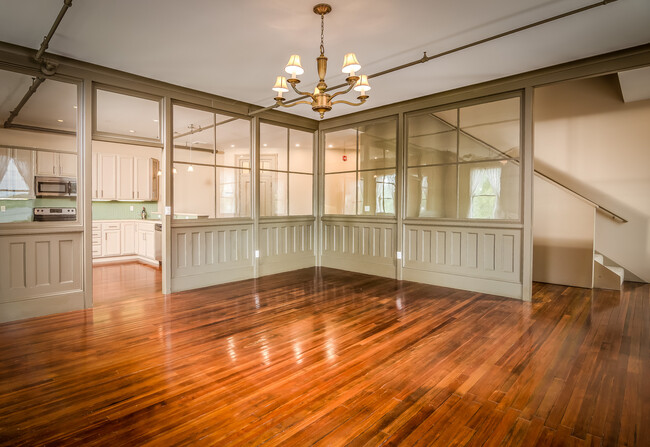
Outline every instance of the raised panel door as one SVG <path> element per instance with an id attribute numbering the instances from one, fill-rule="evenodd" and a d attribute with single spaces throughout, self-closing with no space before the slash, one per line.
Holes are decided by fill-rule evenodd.
<path id="1" fill-rule="evenodd" d="M 123 200 L 131 200 L 136 198 L 134 186 L 134 157 L 124 157 L 120 156 L 118 164 L 119 165 L 117 186 L 118 192 L 118 199 Z"/>
<path id="2" fill-rule="evenodd" d="M 92 168 L 91 177 L 92 187 L 92 199 L 96 199 L 99 198 L 99 187 L 98 189 L 99 182 L 98 157 L 98 153 L 92 153 Z M 79 189 L 79 184 L 78 187 Z"/>
<path id="3" fill-rule="evenodd" d="M 126 222 L 121 224 L 121 255 L 130 255 L 136 252 L 135 246 L 136 242 L 136 238 L 135 223 L 131 222 Z"/>
<path id="4" fill-rule="evenodd" d="M 100 173 L 99 178 L 100 182 L 99 187 L 99 198 L 106 199 L 117 199 L 117 183 L 116 179 L 117 167 L 117 156 L 109 154 L 99 154 L 99 163 L 98 165 Z"/>
<path id="5" fill-rule="evenodd" d="M 58 171 L 57 154 L 53 152 L 36 151 L 36 175 L 48 176 L 58 175 Z"/>
<path id="6" fill-rule="evenodd" d="M 104 230 L 103 232 L 102 251 L 104 256 L 119 256 L 121 253 L 121 232 L 118 228 L 117 230 Z"/>
<path id="7" fill-rule="evenodd" d="M 58 167 L 59 175 L 67 177 L 77 177 L 77 158 L 75 154 L 69 154 L 60 153 L 58 156 Z"/>
<path id="8" fill-rule="evenodd" d="M 141 200 L 151 200 L 151 183 L 150 160 L 147 158 L 135 158 L 135 198 Z"/>

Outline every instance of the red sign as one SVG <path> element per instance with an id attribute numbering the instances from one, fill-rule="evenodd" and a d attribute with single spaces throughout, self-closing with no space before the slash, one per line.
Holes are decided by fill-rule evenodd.
<path id="1" fill-rule="evenodd" d="M 347 156 L 345 155 L 343 155 L 342 158 L 344 162 L 347 161 Z"/>

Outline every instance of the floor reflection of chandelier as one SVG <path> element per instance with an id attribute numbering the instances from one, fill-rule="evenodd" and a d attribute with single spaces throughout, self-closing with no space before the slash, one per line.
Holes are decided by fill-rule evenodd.
<path id="1" fill-rule="evenodd" d="M 354 53 L 345 54 L 342 72 L 348 74 L 346 81 L 348 85 L 347 89 L 331 94 L 326 93 L 327 87 L 325 80 L 327 65 L 327 58 L 324 54 L 324 15 L 331 11 L 331 6 L 327 4 L 318 4 L 313 8 L 313 12 L 321 16 L 321 34 L 320 55 L 317 59 L 319 82 L 313 93 L 299 91 L 296 86 L 300 81 L 296 76 L 304 73 L 299 55 L 292 55 L 284 70 L 292 76 L 288 79 L 283 76 L 278 76 L 273 89 L 278 94 L 275 98 L 277 106 L 290 107 L 300 104 L 309 104 L 315 112 L 319 113 L 321 118 L 325 117 L 324 113 L 332 109 L 332 105 L 340 103 L 356 106 L 363 104 L 368 98 L 367 91 L 371 89 L 366 75 L 357 76 L 355 73 L 359 71 L 361 67 Z M 282 94 L 289 91 L 287 83 L 291 85 L 294 91 L 300 95 L 310 97 L 312 101 L 297 101 L 290 104 L 285 104 Z M 361 94 L 356 98 L 360 101 L 355 103 L 345 100 L 332 100 L 338 96 L 349 92 L 353 89 Z"/>

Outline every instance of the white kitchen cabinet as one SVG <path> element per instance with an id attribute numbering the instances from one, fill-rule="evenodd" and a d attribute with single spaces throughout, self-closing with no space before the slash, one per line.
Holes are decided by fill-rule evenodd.
<path id="1" fill-rule="evenodd" d="M 121 227 L 119 223 L 115 224 L 102 224 L 102 256 L 121 256 Z"/>
<path id="2" fill-rule="evenodd" d="M 137 236 L 138 240 L 137 254 L 142 257 L 154 260 L 156 255 L 155 236 L 155 223 L 151 222 L 138 222 Z"/>
<path id="3" fill-rule="evenodd" d="M 134 198 L 138 200 L 153 201 L 158 201 L 158 184 L 159 182 L 157 174 L 159 168 L 159 164 L 158 160 L 151 158 L 147 158 L 135 157 L 134 162 Z"/>
<path id="4" fill-rule="evenodd" d="M 36 151 L 36 167 L 35 174 L 43 176 L 55 176 L 76 177 L 77 173 L 77 165 L 76 167 L 77 158 L 75 154 L 58 153 L 52 152 Z"/>
<path id="5" fill-rule="evenodd" d="M 99 175 L 98 166 L 98 154 L 93 152 L 92 157 L 92 165 L 91 180 L 92 188 L 92 199 L 96 199 L 99 198 L 99 192 L 98 187 L 99 183 L 98 179 Z"/>
<path id="6" fill-rule="evenodd" d="M 103 199 L 117 199 L 117 155 L 100 153 L 97 160 L 98 166 L 98 198 Z"/>
<path id="7" fill-rule="evenodd" d="M 131 200 L 136 198 L 134 191 L 134 157 L 126 157 L 120 156 L 118 159 L 118 171 L 117 188 L 118 192 L 117 197 L 118 200 Z"/>
<path id="8" fill-rule="evenodd" d="M 136 247 L 135 249 L 136 239 L 136 226 L 135 222 L 122 222 L 121 225 L 121 255 L 131 255 L 136 253 Z"/>

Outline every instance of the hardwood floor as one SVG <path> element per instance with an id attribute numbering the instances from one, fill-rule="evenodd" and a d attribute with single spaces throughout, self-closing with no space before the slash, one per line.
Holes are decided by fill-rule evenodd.
<path id="1" fill-rule="evenodd" d="M 491 296 L 328 269 L 308 269 L 165 296 L 158 294 L 160 273 L 146 266 L 105 266 L 95 272 L 96 308 L 0 325 L 0 444 L 5 445 L 398 445 L 650 445 L 650 285 L 626 284 L 624 293 L 535 284 L 533 304 Z"/>

